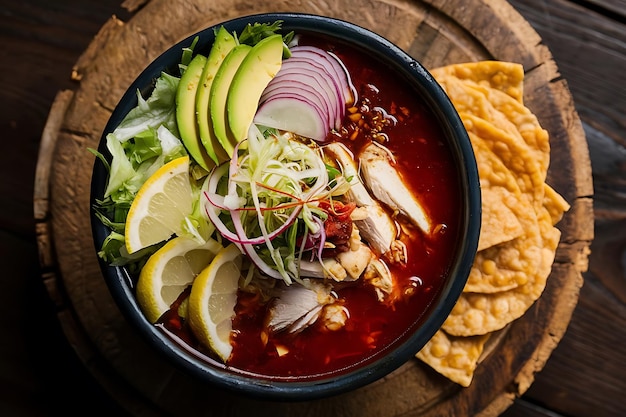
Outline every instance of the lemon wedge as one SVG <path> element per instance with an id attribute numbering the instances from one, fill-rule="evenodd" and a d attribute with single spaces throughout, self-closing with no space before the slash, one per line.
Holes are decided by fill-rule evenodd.
<path id="1" fill-rule="evenodd" d="M 192 285 L 188 306 L 188 319 L 192 330 L 201 343 L 212 350 L 226 363 L 232 351 L 232 347 L 230 343 L 230 334 L 232 330 L 232 320 L 237 299 L 238 282 L 240 278 L 243 255 L 235 244 L 230 244 L 218 253 L 208 267 L 197 276 Z"/>
<path id="2" fill-rule="evenodd" d="M 168 239 L 174 234 L 182 234 L 184 218 L 193 212 L 193 199 L 189 173 L 189 156 L 184 156 L 173 160 L 159 168 L 141 187 L 132 203 L 127 216 L 125 227 L 125 242 L 127 251 L 131 254 L 139 250 Z"/>
<path id="3" fill-rule="evenodd" d="M 181 236 L 174 238 L 149 257 L 141 271 L 137 284 L 136 293 L 138 302 L 147 319 L 154 324 L 166 311 L 178 297 L 193 281 L 197 275 L 211 263 L 222 247 L 220 243 L 213 239 L 208 239 L 204 245 L 193 239 Z"/>

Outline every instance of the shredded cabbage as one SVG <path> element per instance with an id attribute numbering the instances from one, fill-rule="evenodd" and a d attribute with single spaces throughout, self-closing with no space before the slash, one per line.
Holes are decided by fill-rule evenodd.
<path id="1" fill-rule="evenodd" d="M 211 173 L 205 195 L 208 203 L 207 212 L 209 217 L 224 237 L 237 243 L 261 271 L 270 276 L 282 279 L 288 284 L 299 280 L 299 262 L 305 250 L 321 253 L 323 221 L 327 216 L 326 211 L 318 207 L 320 201 L 329 199 L 337 190 L 330 186 L 328 169 L 317 146 L 305 144 L 295 139 L 289 134 L 279 134 L 272 132 L 266 136 L 256 127 L 252 126 L 246 143 L 247 149 L 235 152 L 231 161 L 217 168 Z M 305 246 L 303 242 L 313 235 L 319 239 L 316 247 Z M 345 185 L 335 177 L 334 184 Z M 304 238 L 299 244 L 297 238 Z"/>
<path id="2" fill-rule="evenodd" d="M 318 201 L 343 193 L 347 184 L 337 172 L 328 173 L 334 169 L 325 165 L 319 150 L 294 140 L 288 135 L 280 135 L 273 129 L 260 130 L 253 123 L 248 139 L 239 145 L 232 160 L 208 173 L 197 164 L 191 165 L 192 188 L 195 203 L 193 214 L 185 219 L 183 229 L 185 234 L 201 242 L 214 234 L 216 227 L 223 237 L 236 243 L 264 273 L 289 283 L 299 279 L 299 262 L 305 251 L 311 251 L 320 257 L 324 239 L 323 222 L 328 213 L 318 207 Z M 144 251 L 140 256 L 130 256 L 125 250 L 123 234 L 127 213 L 138 190 L 153 173 L 170 160 L 187 154 L 180 137 L 176 121 L 176 94 L 181 78 L 162 71 L 149 96 L 145 98 L 137 90 L 137 106 L 128 113 L 114 131 L 106 136 L 106 146 L 111 155 L 110 163 L 102 154 L 90 149 L 102 161 L 110 172 L 103 199 L 95 202 L 96 216 L 111 230 L 98 255 L 112 265 L 138 264 L 145 261 Z M 237 39 L 239 43 L 254 44 L 281 28 L 278 22 L 272 25 L 266 24 L 248 25 Z M 180 74 L 184 73 L 193 55 L 197 37 L 189 48 L 184 48 L 179 67 Z M 291 54 L 286 45 L 296 41 L 292 32 L 283 37 L 285 58 Z M 310 242 L 316 240 L 318 245 L 313 252 Z"/>

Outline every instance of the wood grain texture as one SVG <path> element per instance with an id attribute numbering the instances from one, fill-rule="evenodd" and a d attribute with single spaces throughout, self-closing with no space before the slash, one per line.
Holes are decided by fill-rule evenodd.
<path id="1" fill-rule="evenodd" d="M 364 1 L 351 8 L 319 2 L 274 2 L 269 6 L 246 1 L 178 2 L 154 0 L 146 4 L 127 23 L 113 17 L 104 26 L 74 66 L 72 77 L 79 82 L 56 139 L 54 162 L 49 173 L 51 202 L 49 214 L 60 281 L 68 298 L 68 313 L 61 316 L 67 336 L 76 343 L 79 356 L 117 400 L 133 412 L 208 415 L 238 415 L 245 412 L 263 416 L 300 415 L 327 415 L 395 416 L 404 415 L 498 415 L 528 389 L 565 332 L 582 284 L 581 272 L 586 266 L 586 247 L 593 236 L 590 171 L 583 132 L 566 85 L 561 78 L 549 52 L 529 25 L 505 2 L 463 1 L 463 7 L 452 1 L 397 2 Z M 544 295 L 527 314 L 512 325 L 497 348 L 479 367 L 474 384 L 462 390 L 417 361 L 412 361 L 388 377 L 360 390 L 334 398 L 301 404 L 270 403 L 244 399 L 203 386 L 156 357 L 129 327 L 114 305 L 101 279 L 89 230 L 89 182 L 93 158 L 85 149 L 96 146 L 107 118 L 127 86 L 150 61 L 178 40 L 202 28 L 236 16 L 272 10 L 304 11 L 343 18 L 381 33 L 430 67 L 456 62 L 494 58 L 522 62 L 527 72 L 526 102 L 553 137 L 553 168 L 549 174 L 550 183 L 574 205 L 562 223 L 564 242 Z M 209 399 L 214 406 L 209 411 L 204 405 Z M 165 15 L 168 24 L 159 24 Z"/>
<path id="2" fill-rule="evenodd" d="M 580 2 L 585 6 L 596 11 L 598 13 L 609 16 L 614 19 L 621 20 L 623 24 L 626 20 L 626 1 L 622 0 L 590 0 L 586 2 Z"/>
<path id="3" fill-rule="evenodd" d="M 528 2 L 512 1 L 513 5 L 531 21 L 546 44 L 550 45 L 561 72 L 571 88 L 575 106 L 582 119 L 589 146 L 593 175 L 595 226 L 595 238 L 590 248 L 589 271 L 584 275 L 585 281 L 570 327 L 550 360 L 536 379 L 526 396 L 539 404 L 550 404 L 553 411 L 569 415 L 615 416 L 626 413 L 626 406 L 610 400 L 619 392 L 626 392 L 626 383 L 621 376 L 623 372 L 611 365 L 623 361 L 623 349 L 606 351 L 606 346 L 624 346 L 626 342 L 626 311 L 624 307 L 626 296 L 626 272 L 623 259 L 626 246 L 626 203 L 624 199 L 626 159 L 626 129 L 623 115 L 626 108 L 626 89 L 618 87 L 624 85 L 624 73 L 622 69 L 626 64 L 626 34 L 624 30 L 624 14 L 626 10 L 620 2 L 596 1 L 601 9 L 588 10 L 581 5 L 560 0 L 543 4 L 540 8 L 532 7 Z M 570 390 L 583 382 L 586 387 L 594 387 L 591 396 L 585 393 L 573 394 Z M 602 9 L 613 11 L 603 15 Z"/>
<path id="4" fill-rule="evenodd" d="M 36 237 L 49 232 L 35 226 L 33 199 L 36 166 L 40 140 L 53 101 L 58 91 L 77 87 L 70 79 L 70 67 L 111 13 L 118 13 L 119 1 L 94 3 L 91 9 L 84 7 L 84 2 L 73 0 L 50 2 L 37 0 L 16 2 L 8 0 L 0 0 L 0 77 L 3 87 L 0 91 L 0 126 L 2 133 L 0 144 L 0 251 L 3 268 L 0 293 L 3 339 L 1 351 L 0 416 L 40 416 L 81 414 L 81 406 L 71 398 L 81 398 L 89 404 L 98 404 L 96 415 L 121 415 L 119 406 L 112 402 L 75 354 L 60 326 L 56 301 L 67 301 L 61 292 L 55 300 L 42 282 L 55 274 L 39 265 L 42 260 Z M 63 375 L 65 383 L 59 384 L 59 375 Z"/>
<path id="5" fill-rule="evenodd" d="M 626 34 L 623 29 L 623 23 L 610 18 L 602 18 L 598 13 L 564 0 L 545 2 L 538 8 L 529 2 L 515 1 L 510 2 L 526 16 L 533 19 L 534 26 L 544 39 L 550 39 L 551 51 L 559 63 L 559 68 L 572 87 L 572 93 L 576 100 L 578 113 L 593 127 L 600 130 L 605 134 L 621 132 L 626 128 L 626 120 L 623 107 L 613 105 L 626 99 L 626 90 L 614 86 L 623 86 L 626 81 L 626 74 L 623 70 L 623 61 L 626 50 Z M 621 134 L 612 138 L 624 147 L 626 139 Z M 604 2 L 615 7 L 620 7 L 614 2 Z M 599 71 L 593 69 L 601 67 Z"/>

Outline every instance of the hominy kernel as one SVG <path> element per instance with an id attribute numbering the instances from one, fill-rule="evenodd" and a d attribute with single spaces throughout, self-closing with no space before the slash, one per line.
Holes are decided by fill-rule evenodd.
<path id="1" fill-rule="evenodd" d="M 485 318 L 484 316 L 484 312 L 475 309 L 471 309 L 464 317 L 464 322 L 467 328 L 472 329 L 478 329 L 484 327 L 483 324 Z"/>
<path id="2" fill-rule="evenodd" d="M 431 349 L 431 354 L 436 357 L 440 358 L 445 356 L 448 355 L 449 350 L 449 346 L 446 345 L 442 343 L 434 343 Z"/>
<path id="3" fill-rule="evenodd" d="M 360 129 L 357 127 L 351 134 L 349 138 L 352 141 L 356 140 L 357 137 L 359 133 Z"/>
<path id="4" fill-rule="evenodd" d="M 483 262 L 483 271 L 485 274 L 492 275 L 496 272 L 496 265 L 494 261 L 490 259 L 488 259 Z"/>
<path id="5" fill-rule="evenodd" d="M 504 300 L 497 300 L 492 306 L 491 310 L 494 315 L 498 317 L 499 317 L 505 314 L 509 311 L 509 303 Z"/>
<path id="6" fill-rule="evenodd" d="M 354 121 L 352 122 L 356 122 L 360 120 L 361 120 L 362 116 L 361 113 L 358 113 L 356 112 L 348 115 L 349 120 Z"/>

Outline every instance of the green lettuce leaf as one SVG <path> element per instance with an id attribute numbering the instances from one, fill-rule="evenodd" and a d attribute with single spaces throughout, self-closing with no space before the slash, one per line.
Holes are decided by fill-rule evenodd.
<path id="1" fill-rule="evenodd" d="M 120 142 L 124 142 L 134 137 L 151 128 L 155 129 L 162 125 L 166 126 L 168 129 L 178 136 L 175 113 L 175 106 L 176 92 L 180 78 L 176 77 L 163 72 L 156 82 L 154 90 L 148 99 L 144 100 L 139 91 L 137 91 L 138 105 L 133 109 L 126 116 L 111 135 Z"/>

